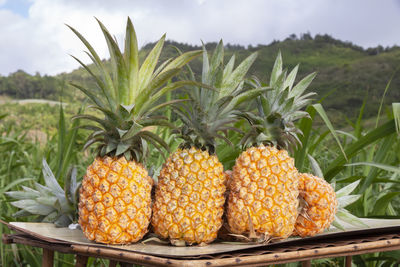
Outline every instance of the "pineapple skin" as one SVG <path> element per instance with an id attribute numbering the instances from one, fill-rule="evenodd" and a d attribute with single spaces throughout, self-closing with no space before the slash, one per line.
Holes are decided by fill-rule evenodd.
<path id="1" fill-rule="evenodd" d="M 303 212 L 307 214 L 306 217 L 300 214 L 297 219 L 294 233 L 303 237 L 313 236 L 324 231 L 333 222 L 337 209 L 338 203 L 335 192 L 331 185 L 323 179 L 310 174 L 305 173 L 300 175 L 300 181 L 299 187 L 300 191 L 300 196 L 306 202 L 306 206 Z"/>
<path id="2" fill-rule="evenodd" d="M 226 176 L 223 170 L 223 166 L 215 155 L 209 155 L 208 151 L 203 151 L 193 147 L 189 149 L 179 149 L 170 156 L 164 164 L 159 176 L 153 208 L 152 226 L 156 234 L 165 239 L 169 238 L 171 242 L 176 241 L 185 241 L 186 244 L 194 244 L 209 243 L 213 241 L 217 236 L 218 231 L 222 225 L 222 218 L 225 200 L 224 193 L 226 189 L 225 184 Z"/>
<path id="3" fill-rule="evenodd" d="M 257 147 L 252 147 L 243 152 L 237 159 L 233 171 L 227 211 L 227 218 L 230 231 L 236 234 L 250 233 L 252 222 L 255 233 L 264 235 L 273 238 L 286 238 L 292 234 L 298 213 L 298 198 L 299 192 L 298 188 L 299 180 L 297 170 L 294 165 L 294 159 L 289 156 L 286 150 L 279 150 L 272 146 L 267 146 L 261 145 Z M 249 223 L 249 215 L 252 219 Z"/>
<path id="4" fill-rule="evenodd" d="M 146 169 L 140 164 L 134 161 L 127 161 L 124 157 L 114 158 L 107 156 L 102 158 L 97 157 L 91 165 L 87 169 L 86 175 L 84 176 L 80 190 L 79 211 L 79 223 L 86 238 L 99 243 L 112 244 L 126 244 L 138 241 L 146 234 L 151 216 L 151 192 L 153 180 L 149 177 Z"/>

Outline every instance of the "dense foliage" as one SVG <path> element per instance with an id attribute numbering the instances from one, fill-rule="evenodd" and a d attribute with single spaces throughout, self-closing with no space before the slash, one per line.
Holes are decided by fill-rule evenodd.
<path id="1" fill-rule="evenodd" d="M 18 70 L 7 77 L 0 77 L 0 94 L 9 96 L 15 98 L 19 99 L 32 98 L 43 98 L 48 99 L 57 100 L 60 94 L 61 83 L 59 78 L 46 75 L 42 76 L 38 73 L 31 75 L 27 73 L 22 70 Z"/>

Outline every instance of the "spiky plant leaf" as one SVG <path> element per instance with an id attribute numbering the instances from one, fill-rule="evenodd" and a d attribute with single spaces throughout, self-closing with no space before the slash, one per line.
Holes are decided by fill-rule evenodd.
<path id="1" fill-rule="evenodd" d="M 339 224 L 337 217 L 332 223 L 333 226 L 343 231 L 346 231 L 345 227 L 340 223 Z"/>
<path id="2" fill-rule="evenodd" d="M 73 168 L 65 178 L 65 192 L 61 187 L 57 181 L 52 171 L 44 159 L 42 162 L 42 171 L 44 176 L 45 186 L 34 182 L 35 188 L 30 188 L 22 185 L 22 191 L 12 191 L 4 193 L 9 197 L 15 200 L 10 204 L 20 209 L 14 216 L 25 216 L 40 215 L 42 220 L 48 222 L 57 222 L 57 225 L 61 226 L 65 226 L 77 220 L 77 215 L 76 213 L 78 200 L 77 195 L 78 189 L 80 185 L 76 180 L 76 168 Z M 19 181 L 27 181 L 27 179 L 22 179 Z M 70 218 L 67 221 L 66 218 Z"/>
<path id="3" fill-rule="evenodd" d="M 56 194 L 59 195 L 63 195 L 64 193 L 63 189 L 61 187 L 57 181 L 53 173 L 47 163 L 45 159 L 43 159 L 42 162 L 42 167 L 43 165 L 42 171 L 46 186 Z"/>
<path id="4" fill-rule="evenodd" d="M 342 146 L 338 137 L 335 130 L 334 130 L 333 126 L 330 121 L 324 109 L 321 104 L 317 103 L 319 104 L 314 104 L 313 107 L 319 114 L 320 116 L 323 120 L 328 128 L 331 132 L 335 139 L 343 155 L 347 162 L 347 156 Z"/>
<path id="5" fill-rule="evenodd" d="M 41 204 L 39 202 L 32 199 L 26 199 L 22 200 L 19 200 L 11 202 L 12 205 L 18 208 L 25 210 L 25 211 L 30 213 L 30 215 L 47 215 L 54 211 L 54 207 L 53 209 L 52 207 L 47 205 Z"/>
<path id="6" fill-rule="evenodd" d="M 139 88 L 146 88 L 152 77 L 155 68 L 159 58 L 165 39 L 165 35 L 162 36 L 162 37 L 153 48 L 148 55 L 140 68 L 139 73 Z M 138 93 L 142 90 L 140 90 L 136 93 Z"/>
<path id="7" fill-rule="evenodd" d="M 169 59 L 157 67 L 165 38 L 164 34 L 147 56 L 141 65 L 139 61 L 137 38 L 132 22 L 128 17 L 126 28 L 125 45 L 124 50 L 120 49 L 115 39 L 101 21 L 96 19 L 105 38 L 110 56 L 111 70 L 107 69 L 91 45 L 79 32 L 69 26 L 72 30 L 84 44 L 88 50 L 88 54 L 97 67 L 97 74 L 82 63 L 81 64 L 95 80 L 98 88 L 85 88 L 79 85 L 73 85 L 87 96 L 94 103 L 93 107 L 103 113 L 103 118 L 96 116 L 84 114 L 78 114 L 73 119 L 88 120 L 94 123 L 97 128 L 85 128 L 94 131 L 90 134 L 84 148 L 97 143 L 97 150 L 100 156 L 126 156 L 140 162 L 144 162 L 146 155 L 143 150 L 148 146 L 142 142 L 148 142 L 156 144 L 160 147 L 165 147 L 165 143 L 159 143 L 163 141 L 153 133 L 149 134 L 143 134 L 143 128 L 150 126 L 171 126 L 165 118 L 158 118 L 158 112 L 170 103 L 161 104 L 160 99 L 166 93 L 189 83 L 187 81 L 168 83 L 172 78 L 178 74 L 183 66 L 194 58 L 200 55 L 201 51 L 192 51 L 181 55 L 174 59 Z"/>
<path id="8" fill-rule="evenodd" d="M 238 88 L 238 87 L 243 80 L 244 77 L 251 66 L 254 62 L 258 55 L 258 53 L 253 53 L 240 63 L 238 67 L 229 74 L 229 76 L 224 79 L 223 80 L 219 95 L 219 98 L 229 95 L 230 95 L 233 90 L 234 89 Z"/>
<path id="9" fill-rule="evenodd" d="M 279 76 L 281 75 L 282 71 L 282 64 L 283 66 L 282 60 L 282 56 L 280 51 L 279 51 L 276 59 L 274 63 L 274 65 L 272 69 L 270 80 L 270 85 L 274 85 L 276 82 Z"/>
<path id="10" fill-rule="evenodd" d="M 343 196 L 338 199 L 338 209 L 343 208 L 355 202 L 360 199 L 361 195 L 345 195 L 347 196 Z"/>
<path id="11" fill-rule="evenodd" d="M 369 226 L 363 222 L 357 217 L 352 214 L 348 211 L 344 209 L 339 209 L 341 210 L 338 210 L 335 216 L 335 221 L 340 224 L 341 224 L 342 221 L 346 222 L 352 225 L 360 226 L 364 228 L 369 228 Z"/>
<path id="12" fill-rule="evenodd" d="M 9 183 L 4 187 L 0 189 L 0 195 L 6 192 L 12 188 L 13 187 L 19 184 L 29 181 L 33 180 L 33 178 L 23 178 L 15 180 L 10 183 Z M 32 191 L 31 193 L 33 194 L 36 193 Z"/>
<path id="13" fill-rule="evenodd" d="M 308 155 L 308 156 L 310 163 L 312 169 L 314 174 L 319 177 L 323 178 L 323 174 L 319 165 L 315 159 L 310 155 Z"/>
<path id="14" fill-rule="evenodd" d="M 181 127 L 175 131 L 184 141 L 181 146 L 187 148 L 193 146 L 203 149 L 208 149 L 209 153 L 214 153 L 216 148 L 216 140 L 221 140 L 229 144 L 230 142 L 222 132 L 229 130 L 238 130 L 234 127 L 232 127 L 233 123 L 239 120 L 239 108 L 242 103 L 259 95 L 264 92 L 267 88 L 257 88 L 249 90 L 243 88 L 244 77 L 257 56 L 257 53 L 253 53 L 234 68 L 234 55 L 225 67 L 223 61 L 224 55 L 223 43 L 221 39 L 210 58 L 210 56 L 203 44 L 203 63 L 201 79 L 201 84 L 196 82 L 192 70 L 188 68 L 190 76 L 194 83 L 186 85 L 185 97 L 188 101 L 174 104 L 174 111 L 179 117 L 183 123 Z"/>
<path id="15" fill-rule="evenodd" d="M 394 118 L 397 133 L 400 135 L 400 103 L 392 103 Z"/>
<path id="16" fill-rule="evenodd" d="M 302 132 L 295 126 L 294 122 L 302 118 L 309 116 L 308 112 L 301 110 L 311 103 L 310 97 L 314 95 L 314 93 L 303 94 L 315 76 L 315 73 L 308 75 L 295 85 L 294 84 L 298 70 L 298 65 L 287 76 L 287 70 L 283 69 L 282 57 L 280 51 L 275 61 L 271 74 L 270 80 L 268 85 L 262 82 L 255 76 L 249 83 L 252 88 L 270 88 L 262 93 L 256 100 L 256 110 L 252 110 L 241 115 L 249 122 L 251 129 L 241 140 L 241 144 L 245 147 L 253 146 L 261 144 L 271 144 L 286 149 L 293 150 L 300 142 L 298 135 Z"/>
<path id="17" fill-rule="evenodd" d="M 349 195 L 352 191 L 353 192 L 360 183 L 360 180 L 358 180 L 342 188 L 336 192 L 336 194 L 338 198 Z"/>
<path id="18" fill-rule="evenodd" d="M 104 81 L 105 86 L 104 87 L 105 91 L 103 91 L 103 94 L 110 97 L 111 98 L 115 98 L 115 91 L 113 83 L 111 77 L 104 66 L 102 61 L 95 50 L 94 49 L 86 39 L 77 31 L 72 27 L 68 25 L 67 25 L 77 36 L 87 48 L 89 51 L 88 55 L 96 66 L 100 73 L 98 77 L 98 81 Z M 111 108 L 113 107 L 112 103 L 109 103 Z M 98 84 L 101 88 L 101 84 L 98 83 Z"/>
<path id="19" fill-rule="evenodd" d="M 390 204 L 391 200 L 399 195 L 400 195 L 400 192 L 386 192 L 386 193 L 382 195 L 377 199 L 372 211 L 372 214 L 377 215 L 385 215 L 389 204 Z"/>
<path id="20" fill-rule="evenodd" d="M 366 134 L 358 139 L 359 140 L 353 143 L 345 149 L 345 153 L 348 159 L 353 157 L 360 151 L 368 145 L 396 132 L 396 129 L 394 120 L 390 120 L 377 128 L 370 131 Z M 346 159 L 342 153 L 331 162 L 327 168 L 324 173 L 324 177 L 329 181 L 331 179 L 336 175 L 344 168 L 346 163 Z"/>
<path id="21" fill-rule="evenodd" d="M 395 173 L 400 174 L 400 167 L 397 167 L 385 164 L 378 163 L 372 162 L 358 162 L 354 163 L 346 164 L 343 166 L 370 166 L 375 167 L 379 169 L 384 170 L 388 172 L 392 172 Z"/>

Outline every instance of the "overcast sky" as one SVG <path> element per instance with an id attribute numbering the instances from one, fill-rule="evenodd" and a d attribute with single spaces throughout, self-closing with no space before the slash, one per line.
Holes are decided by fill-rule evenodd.
<path id="1" fill-rule="evenodd" d="M 400 0 L 112 0 L 0 0 L 0 75 L 7 75 L 19 69 L 24 70 L 31 74 L 38 72 L 52 75 L 73 70 L 79 66 L 69 55 L 69 53 L 84 59 L 83 46 L 65 25 L 66 22 L 82 33 L 93 45 L 102 57 L 108 57 L 106 46 L 94 17 L 99 18 L 121 43 L 125 28 L 126 18 L 130 15 L 136 29 L 140 46 L 157 40 L 166 32 L 168 39 L 191 44 L 200 44 L 201 40 L 205 42 L 217 41 L 221 38 L 227 43 L 246 45 L 268 44 L 274 40 L 282 40 L 294 33 L 298 35 L 309 32 L 313 35 L 326 33 L 341 40 L 350 41 L 365 48 L 380 45 L 387 46 L 400 45 Z"/>

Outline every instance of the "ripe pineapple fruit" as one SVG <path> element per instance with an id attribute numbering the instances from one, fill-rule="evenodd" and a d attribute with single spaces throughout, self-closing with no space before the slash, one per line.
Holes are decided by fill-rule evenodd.
<path id="1" fill-rule="evenodd" d="M 255 241 L 264 241 L 270 238 L 286 238 L 292 234 L 298 213 L 298 207 L 299 183 L 298 172 L 294 165 L 294 160 L 289 155 L 286 149 L 290 149 L 299 142 L 296 134 L 300 131 L 294 126 L 294 121 L 309 114 L 300 110 L 312 101 L 308 98 L 315 93 L 302 94 L 316 74 L 310 74 L 293 87 L 298 65 L 287 75 L 282 69 L 282 63 L 281 54 L 279 53 L 273 68 L 269 85 L 270 89 L 256 99 L 256 112 L 245 112 L 243 115 L 251 125 L 251 129 L 242 139 L 243 147 L 250 147 L 238 157 L 233 170 L 227 212 L 228 225 L 232 233 L 242 235 L 247 234 L 249 238 Z M 257 89 L 263 85 L 255 78 L 252 83 Z"/>
<path id="2" fill-rule="evenodd" d="M 83 179 L 80 191 L 79 210 L 79 223 L 86 237 L 97 242 L 111 244 L 124 244 L 140 240 L 147 231 L 151 216 L 151 191 L 153 182 L 143 164 L 146 158 L 148 142 L 152 144 L 162 152 L 161 147 L 168 148 L 165 142 L 150 130 L 153 126 L 170 125 L 166 119 L 155 114 L 161 108 L 170 103 L 157 104 L 157 100 L 166 92 L 182 86 L 182 82 L 165 84 L 192 58 L 200 54 L 198 50 L 184 54 L 173 60 L 169 60 L 155 70 L 156 65 L 164 42 L 165 36 L 160 39 L 139 69 L 139 57 L 136 36 L 131 20 L 128 18 L 126 29 L 125 46 L 125 51 L 121 52 L 116 42 L 102 23 L 98 21 L 107 43 L 111 57 L 111 74 L 93 48 L 80 33 L 70 27 L 88 49 L 92 60 L 99 73 L 95 74 L 90 68 L 77 59 L 94 79 L 98 87 L 84 88 L 78 85 L 74 85 L 92 100 L 94 108 L 100 111 L 104 117 L 89 115 L 76 115 L 75 119 L 86 119 L 96 124 L 87 125 L 82 127 L 93 131 L 84 147 L 98 142 L 97 155 L 93 163 L 89 166 Z"/>
<path id="3" fill-rule="evenodd" d="M 300 181 L 299 186 L 301 202 L 303 202 L 302 206 L 302 211 L 300 212 L 295 225 L 294 234 L 302 237 L 313 236 L 324 231 L 325 229 L 329 227 L 334 220 L 338 205 L 338 201 L 334 190 L 332 186 L 322 178 L 306 173 L 302 173 L 300 176 Z"/>
<path id="4" fill-rule="evenodd" d="M 233 179 L 231 183 L 227 214 L 228 222 L 231 231 L 236 234 L 242 234 L 247 232 L 254 235 L 248 236 L 258 238 L 257 233 L 272 237 L 287 238 L 292 232 L 297 215 L 298 199 L 298 184 L 297 171 L 294 165 L 294 160 L 288 154 L 286 150 L 280 150 L 273 146 L 260 145 L 248 149 L 239 156 L 233 169 Z M 264 240 L 263 236 L 259 237 Z"/>
<path id="5" fill-rule="evenodd" d="M 169 238 L 172 244 L 178 245 L 193 244 L 204 244 L 212 242 L 217 236 L 218 231 L 222 224 L 223 209 L 225 200 L 224 196 L 226 175 L 215 153 L 218 138 L 230 142 L 219 132 L 231 129 L 229 125 L 237 120 L 233 113 L 238 105 L 250 97 L 260 93 L 263 89 L 255 89 L 248 91 L 243 91 L 243 78 L 256 57 L 253 53 L 234 70 L 235 55 L 224 68 L 223 63 L 223 45 L 222 41 L 218 44 L 209 64 L 208 52 L 203 46 L 203 62 L 202 83 L 215 89 L 206 88 L 197 86 L 189 88 L 186 92 L 190 101 L 181 102 L 174 107 L 175 112 L 179 115 L 183 124 L 178 131 L 179 135 L 184 141 L 176 152 L 171 155 L 164 164 L 159 177 L 153 209 L 152 225 L 156 234 L 163 238 Z"/>
<path id="6" fill-rule="evenodd" d="M 313 172 L 319 176 L 306 173 L 299 174 L 300 184 L 299 183 L 300 195 L 300 212 L 297 219 L 293 235 L 298 235 L 302 237 L 313 236 L 324 231 L 332 225 L 338 229 L 345 231 L 345 229 L 342 225 L 344 222 L 347 226 L 351 225 L 357 227 L 368 228 L 368 226 L 357 217 L 351 214 L 345 207 L 357 201 L 362 195 L 351 194 L 357 187 L 361 180 L 358 180 L 343 187 L 335 192 L 335 182 L 331 185 L 322 178 L 323 174 L 320 167 L 315 159 L 310 155 L 308 155 Z"/>

